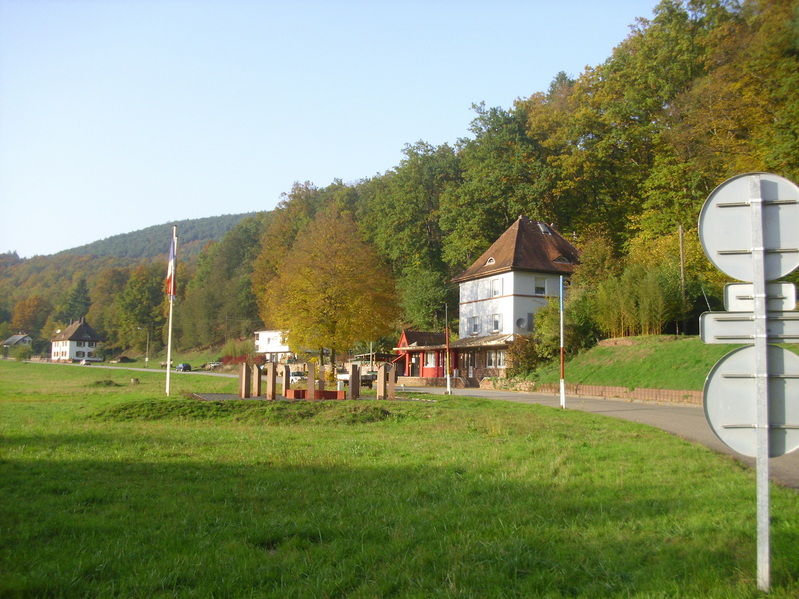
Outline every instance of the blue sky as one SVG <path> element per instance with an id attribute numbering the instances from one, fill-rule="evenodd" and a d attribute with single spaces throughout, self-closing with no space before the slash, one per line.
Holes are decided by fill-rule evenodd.
<path id="1" fill-rule="evenodd" d="M 398 166 L 404 145 L 421 140 L 437 145 L 467 137 L 474 103 L 510 108 L 514 100 L 546 89 L 559 70 L 574 76 L 605 61 L 638 17 L 650 18 L 657 0 L 426 0 L 319 1 L 309 0 L 0 0 L 0 252 L 17 251 L 21 257 L 50 254 L 114 235 L 176 220 L 272 209 L 296 181 L 310 181 L 322 188 L 337 178 L 350 183 Z"/>

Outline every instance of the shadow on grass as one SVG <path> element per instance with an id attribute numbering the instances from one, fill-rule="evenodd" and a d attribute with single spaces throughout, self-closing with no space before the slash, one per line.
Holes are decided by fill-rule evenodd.
<path id="1" fill-rule="evenodd" d="M 108 454 L 94 459 L 3 459 L 0 482 L 2 597 L 111 596 L 222 596 L 226 597 L 399 596 L 500 597 L 512 596 L 599 597 L 646 595 L 724 597 L 753 587 L 754 545 L 749 522 L 734 524 L 713 514 L 712 502 L 699 503 L 692 497 L 670 496 L 668 490 L 643 480 L 621 495 L 616 485 L 516 481 L 467 463 L 450 467 L 414 463 L 401 467 L 373 467 L 366 458 L 361 467 L 294 465 L 286 457 L 265 455 L 246 466 L 177 456 L 156 461 L 120 459 Z M 76 434 L 6 439 L 41 456 L 65 448 L 115 447 L 125 442 L 114 436 Z M 791 549 L 799 539 L 795 519 L 775 530 L 775 583 L 795 593 L 799 559 Z M 153 443 L 169 443 L 167 437 L 151 439 Z"/>

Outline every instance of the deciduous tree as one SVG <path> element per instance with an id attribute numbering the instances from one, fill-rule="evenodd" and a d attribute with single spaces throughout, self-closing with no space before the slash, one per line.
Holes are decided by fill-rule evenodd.
<path id="1" fill-rule="evenodd" d="M 254 261 L 252 275 L 252 288 L 263 322 L 268 326 L 277 326 L 269 320 L 271 311 L 264 302 L 268 297 L 267 289 L 279 270 L 299 232 L 312 221 L 320 205 L 320 196 L 319 189 L 307 180 L 305 183 L 295 182 L 290 193 L 283 195 L 278 205 L 271 215 L 262 236 L 261 250 Z"/>
<path id="2" fill-rule="evenodd" d="M 379 258 L 373 247 L 361 238 L 356 224 L 349 216 L 340 214 L 334 207 L 323 212 L 300 233 L 260 302 L 268 311 L 263 318 L 288 332 L 288 343 L 293 351 L 328 349 L 349 349 L 358 342 L 376 339 L 392 330 L 398 312 L 394 282 L 387 267 Z"/>
<path id="3" fill-rule="evenodd" d="M 11 324 L 13 329 L 19 332 L 23 332 L 35 337 L 39 335 L 49 316 L 53 309 L 49 302 L 40 296 L 32 296 L 18 301 L 14 307 Z"/>
<path id="4" fill-rule="evenodd" d="M 165 298 L 164 285 L 165 271 L 159 264 L 150 266 L 140 266 L 133 272 L 121 294 L 116 299 L 118 320 L 117 327 L 118 338 L 122 340 L 122 347 L 128 347 L 133 346 L 144 351 L 146 337 L 138 333 L 139 329 L 147 326 L 151 323 L 163 323 Z"/>
<path id="5" fill-rule="evenodd" d="M 477 116 L 470 127 L 474 137 L 460 143 L 462 182 L 459 186 L 447 189 L 441 200 L 441 228 L 445 235 L 442 257 L 455 272 L 464 269 L 492 243 L 521 215 L 537 218 L 545 218 L 540 201 L 546 177 L 546 165 L 541 159 L 537 141 L 526 133 L 526 115 L 518 110 L 505 110 L 496 107 L 488 109 L 481 104 L 474 106 Z"/>

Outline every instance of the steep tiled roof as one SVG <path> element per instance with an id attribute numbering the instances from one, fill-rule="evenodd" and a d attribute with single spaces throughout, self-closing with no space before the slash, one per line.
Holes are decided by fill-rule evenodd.
<path id="1" fill-rule="evenodd" d="M 63 341 L 67 340 L 78 341 L 89 341 L 102 342 L 101 338 L 85 320 L 82 318 L 77 321 L 73 321 L 70 325 L 55 336 L 51 341 Z"/>
<path id="2" fill-rule="evenodd" d="M 525 218 L 520 216 L 499 238 L 492 246 L 461 275 L 453 279 L 455 283 L 515 270 L 567 275 L 572 273 L 579 260 L 579 251 L 550 226 L 543 223 Z"/>

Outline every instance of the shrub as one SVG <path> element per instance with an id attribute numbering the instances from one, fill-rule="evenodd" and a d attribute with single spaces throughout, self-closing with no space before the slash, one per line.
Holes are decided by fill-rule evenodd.
<path id="1" fill-rule="evenodd" d="M 506 355 L 507 368 L 506 373 L 508 377 L 514 377 L 523 375 L 534 370 L 543 360 L 542 356 L 540 355 L 538 345 L 532 336 L 524 336 L 520 335 L 515 338 L 508 348 Z"/>
<path id="2" fill-rule="evenodd" d="M 10 354 L 14 359 L 18 361 L 22 361 L 29 360 L 32 355 L 32 348 L 27 345 L 18 345 L 11 348 Z"/>

